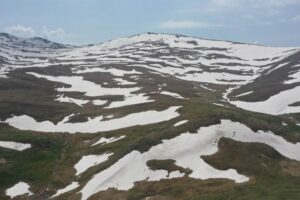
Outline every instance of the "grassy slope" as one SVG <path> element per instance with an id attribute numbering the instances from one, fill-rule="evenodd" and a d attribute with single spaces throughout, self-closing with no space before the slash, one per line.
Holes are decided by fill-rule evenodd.
<path id="1" fill-rule="evenodd" d="M 52 102 L 55 95 L 53 91 L 57 84 L 20 75 L 24 72 L 15 72 L 11 83 L 18 86 L 20 95 L 14 95 L 15 99 L 8 98 L 7 95 L 13 95 L 15 91 L 2 85 L 0 101 L 1 117 L 5 118 L 13 110 L 14 114 L 23 113 L 29 114 L 34 117 L 39 116 L 39 120 L 48 119 L 59 121 L 66 115 L 75 111 L 80 113 L 78 121 L 82 121 L 88 116 L 96 116 L 100 114 L 113 114 L 117 116 L 123 116 L 129 113 L 152 109 L 164 109 L 173 105 L 182 105 L 180 117 L 163 123 L 144 126 L 138 126 L 109 132 L 94 134 L 78 134 L 74 135 L 57 133 L 57 134 L 38 133 L 17 130 L 4 125 L 0 125 L 0 140 L 9 140 L 34 144 L 32 148 L 22 152 L 13 151 L 0 148 L 0 159 L 4 158 L 8 163 L 0 166 L 0 199 L 6 199 L 4 191 L 19 181 L 26 181 L 32 186 L 31 190 L 36 194 L 32 199 L 45 199 L 55 193 L 55 191 L 69 184 L 73 181 L 79 181 L 82 186 L 95 174 L 108 167 L 122 157 L 133 150 L 146 151 L 152 146 L 160 143 L 162 139 L 169 139 L 187 131 L 195 132 L 202 126 L 207 126 L 218 123 L 222 119 L 229 119 L 243 123 L 255 130 L 261 129 L 270 130 L 292 142 L 300 141 L 300 127 L 294 125 L 293 121 L 287 117 L 277 117 L 249 112 L 235 108 L 229 108 L 212 105 L 211 102 L 216 102 L 220 97 L 220 93 L 210 93 L 200 88 L 192 89 L 186 85 L 179 90 L 191 99 L 183 101 L 164 96 L 153 96 L 155 103 L 109 110 L 101 109 L 88 105 L 82 108 L 69 104 Z M 172 180 L 166 180 L 155 183 L 141 182 L 128 192 L 120 192 L 112 190 L 95 195 L 95 199 L 124 199 L 129 200 L 142 199 L 148 196 L 153 196 L 158 200 L 173 199 L 281 199 L 289 193 L 292 200 L 300 198 L 299 175 L 296 171 L 299 167 L 299 162 L 291 162 L 281 157 L 273 150 L 263 145 L 246 144 L 222 141 L 219 152 L 215 155 L 205 158 L 210 164 L 220 169 L 235 168 L 240 172 L 251 176 L 253 181 L 239 186 L 228 180 L 208 180 L 204 181 L 187 178 Z M 115 153 L 107 162 L 91 168 L 79 177 L 75 177 L 74 165 L 83 155 L 94 154 L 99 154 L 110 151 Z M 168 91 L 178 91 L 178 83 L 171 79 L 158 80 L 158 77 L 153 77 L 156 81 L 143 84 L 146 90 L 152 91 L 157 88 L 156 82 L 162 83 L 168 81 Z M 91 147 L 93 143 L 103 136 L 109 137 L 126 135 L 125 139 L 107 145 Z M 18 107 L 25 97 L 20 94 L 28 94 L 30 90 L 32 95 L 27 100 L 36 103 L 40 109 L 34 109 L 25 105 Z M 174 166 L 168 162 L 156 163 L 154 167 L 167 169 Z M 188 118 L 188 123 L 178 127 L 173 127 L 174 123 Z M 59 199 L 78 199 L 79 195 L 67 194 Z M 259 165 L 268 162 L 267 168 Z M 282 121 L 289 124 L 289 126 L 282 126 Z M 251 159 L 245 160 L 249 155 L 251 151 Z M 43 92 L 45 87 L 51 88 Z M 215 87 L 221 91 L 225 89 Z M 201 95 L 195 95 L 198 91 Z M 231 152 L 232 149 L 237 151 Z"/>

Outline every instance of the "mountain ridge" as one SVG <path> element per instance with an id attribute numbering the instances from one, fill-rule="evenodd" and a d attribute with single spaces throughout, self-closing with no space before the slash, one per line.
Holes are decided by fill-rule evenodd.
<path id="1" fill-rule="evenodd" d="M 240 44 L 249 45 L 266 47 L 277 48 L 289 48 L 300 49 L 300 47 L 295 47 L 287 46 L 289 47 L 279 46 L 272 46 L 260 44 L 251 43 L 247 42 L 240 42 L 228 40 L 216 39 L 205 38 L 197 36 L 190 36 L 182 34 L 168 33 L 148 32 L 142 32 L 144 33 L 134 34 L 125 37 L 121 37 L 121 38 L 128 38 L 139 36 L 148 35 L 158 35 L 173 36 L 182 37 L 199 39 L 203 40 L 214 41 L 221 41 L 236 44 Z M 109 42 L 120 38 L 116 38 L 110 39 L 106 41 L 100 42 L 99 43 L 97 42 L 88 44 L 76 45 L 71 45 L 69 44 L 56 42 L 39 36 L 31 37 L 26 37 L 22 38 L 12 34 L 4 32 L 0 32 L 0 36 L 13 37 L 26 40 L 35 39 L 33 38 L 44 40 L 48 42 L 46 43 L 54 43 L 68 46 L 73 47 L 81 47 L 93 45 L 100 45 L 103 43 Z"/>

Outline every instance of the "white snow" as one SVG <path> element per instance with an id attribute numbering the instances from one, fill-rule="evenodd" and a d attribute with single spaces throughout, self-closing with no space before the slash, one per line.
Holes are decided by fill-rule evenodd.
<path id="1" fill-rule="evenodd" d="M 188 120 L 184 120 L 180 121 L 174 124 L 174 127 L 176 127 L 184 124 L 188 122 Z"/>
<path id="2" fill-rule="evenodd" d="M 94 105 L 96 105 L 100 106 L 105 104 L 109 101 L 105 100 L 94 100 L 92 101 Z"/>
<path id="3" fill-rule="evenodd" d="M 128 81 L 124 79 L 120 78 L 114 78 L 114 82 L 115 81 L 120 85 L 134 85 L 138 83 L 136 82 Z"/>
<path id="4" fill-rule="evenodd" d="M 134 94 L 124 97 L 126 98 L 122 101 L 115 101 L 111 103 L 110 104 L 110 105 L 105 108 L 117 108 L 125 106 L 134 105 L 138 104 L 154 102 L 154 100 L 149 99 L 149 97 L 142 93 L 140 94 Z"/>
<path id="5" fill-rule="evenodd" d="M 176 170 L 178 171 L 173 171 L 169 173 L 168 178 L 170 178 L 170 179 L 183 177 L 185 174 L 180 172 L 181 171 Z"/>
<path id="6" fill-rule="evenodd" d="M 167 95 L 167 96 L 171 96 L 178 99 L 186 99 L 177 93 L 165 91 L 161 91 L 160 94 Z"/>
<path id="7" fill-rule="evenodd" d="M 0 141 L 0 147 L 14 150 L 21 151 L 25 150 L 29 148 L 31 148 L 31 144 L 27 144 L 15 142 L 9 141 Z"/>
<path id="8" fill-rule="evenodd" d="M 135 70 L 128 71 L 124 70 L 117 69 L 113 68 L 85 68 L 87 69 L 79 70 L 75 71 L 75 73 L 80 74 L 85 73 L 98 72 L 109 73 L 115 76 L 122 77 L 128 74 L 140 74 L 142 73 Z"/>
<path id="9" fill-rule="evenodd" d="M 297 71 L 297 72 L 290 75 L 289 76 L 290 80 L 285 81 L 284 84 L 288 84 L 299 83 L 300 81 L 300 71 Z"/>
<path id="10" fill-rule="evenodd" d="M 56 124 L 52 122 L 48 121 L 37 122 L 34 118 L 26 115 L 18 116 L 14 116 L 8 119 L 4 122 L 12 126 L 21 130 L 28 130 L 44 132 L 61 132 L 74 133 L 78 132 L 83 133 L 95 133 L 99 132 L 115 130 L 128 127 L 139 125 L 144 125 L 162 122 L 178 117 L 179 113 L 177 111 L 181 106 L 174 106 L 162 111 L 148 111 L 130 114 L 121 118 L 117 118 L 109 120 L 103 121 L 102 122 L 103 116 L 96 117 L 85 122 L 69 123 L 67 122 L 71 116 L 64 117 L 66 118 Z"/>
<path id="11" fill-rule="evenodd" d="M 199 73 L 190 73 L 186 74 L 183 76 L 177 76 L 177 78 L 179 78 L 183 80 L 199 82 L 203 82 L 207 83 L 218 84 L 228 85 L 245 84 L 249 82 L 258 77 L 257 75 L 241 75 L 233 74 L 225 72 L 203 72 Z"/>
<path id="12" fill-rule="evenodd" d="M 289 105 L 300 101 L 300 86 L 299 86 L 292 89 L 286 90 L 279 93 L 271 97 L 264 101 L 256 102 L 231 101 L 229 102 L 232 104 L 240 108 L 247 110 L 274 115 L 278 115 L 291 113 L 295 113 L 300 112 L 300 106 L 289 106 Z"/>
<path id="13" fill-rule="evenodd" d="M 56 194 L 51 197 L 52 198 L 56 197 L 62 194 L 66 193 L 75 189 L 78 187 L 79 187 L 79 186 L 78 182 L 72 182 L 71 184 L 62 189 L 59 189 Z"/>
<path id="14" fill-rule="evenodd" d="M 250 94 L 254 92 L 252 91 L 248 91 L 250 92 L 246 92 L 235 96 L 238 97 L 245 96 Z"/>
<path id="15" fill-rule="evenodd" d="M 131 92 L 133 92 L 138 90 L 141 89 L 136 87 L 134 88 L 106 88 L 89 81 L 83 79 L 83 77 L 79 76 L 70 76 L 72 77 L 64 76 L 59 76 L 55 77 L 55 76 L 42 75 L 35 73 L 31 72 L 27 73 L 30 74 L 38 78 L 42 78 L 46 79 L 50 81 L 64 83 L 68 85 L 70 85 L 71 86 L 66 88 L 64 87 L 56 89 L 60 92 L 83 92 L 87 96 L 93 97 L 97 96 L 114 95 L 120 95 L 129 96 Z"/>
<path id="16" fill-rule="evenodd" d="M 44 78 L 50 81 L 58 82 L 63 83 L 70 85 L 70 87 L 66 88 L 64 87 L 56 89 L 61 92 L 83 92 L 86 96 L 90 96 L 95 97 L 95 96 L 118 95 L 122 95 L 126 98 L 121 101 L 117 101 L 113 102 L 105 108 L 116 108 L 126 106 L 139 104 L 152 102 L 155 100 L 149 100 L 149 97 L 145 96 L 143 93 L 139 94 L 133 94 L 131 93 L 141 89 L 140 87 L 120 88 L 109 88 L 103 87 L 92 82 L 84 80 L 83 77 L 75 76 L 70 77 L 64 76 L 60 76 L 56 77 L 52 76 L 42 75 L 35 73 L 27 73 L 40 78 Z M 86 103 L 86 101 L 67 98 L 61 98 L 58 100 L 71 101 L 78 104 Z M 92 102 L 95 105 L 104 105 L 107 101 L 96 100 Z"/>
<path id="17" fill-rule="evenodd" d="M 89 102 L 89 100 L 75 99 L 76 98 L 65 97 L 64 95 L 60 95 L 57 99 L 55 99 L 56 101 L 68 103 L 73 103 L 77 105 L 82 107 L 83 105 Z"/>
<path id="18" fill-rule="evenodd" d="M 65 66 L 72 65 L 73 72 L 79 74 L 93 72 L 98 72 L 109 73 L 114 76 L 121 77 L 132 74 L 142 74 L 142 72 L 130 69 L 120 69 L 112 67 L 103 67 L 102 64 L 121 64 L 142 67 L 162 73 L 171 75 L 185 80 L 218 84 L 244 84 L 252 80 L 264 71 L 270 69 L 275 63 L 300 50 L 296 48 L 277 48 L 246 44 L 240 44 L 231 42 L 207 40 L 191 37 L 187 37 L 164 34 L 141 34 L 135 36 L 113 40 L 97 45 L 76 47 L 72 47 L 62 50 L 54 50 L 49 48 L 29 46 L 24 49 L 17 46 L 12 46 L 9 41 L 0 41 L 5 46 L 10 45 L 9 48 L 4 48 L 0 46 L 0 54 L 10 62 L 1 67 L 0 71 L 1 77 L 10 71 L 18 68 L 33 67 L 47 67 L 59 64 Z M 229 71 L 228 73 L 213 72 L 205 72 L 201 67 L 202 64 L 216 70 L 232 70 L 238 72 L 251 72 L 247 75 L 237 75 Z M 187 50 L 192 52 L 190 56 L 168 55 L 170 52 L 169 47 L 175 49 Z M 153 50 L 163 54 L 156 58 L 152 58 Z M 221 54 L 231 58 L 219 58 L 213 54 Z M 234 66 L 222 65 L 234 62 Z M 13 41 L 13 44 L 19 44 L 19 42 Z M 158 43 L 165 43 L 159 47 Z M 157 66 L 163 63 L 164 67 Z M 207 56 L 211 57 L 208 60 Z"/>
<path id="19" fill-rule="evenodd" d="M 95 166 L 108 160 L 111 155 L 112 157 L 113 153 L 105 153 L 101 155 L 92 155 L 84 156 L 76 163 L 74 167 L 76 170 L 76 174 L 77 176 L 81 174 L 87 170 L 91 167 Z"/>
<path id="20" fill-rule="evenodd" d="M 142 153 L 137 151 L 133 151 L 125 156 L 108 168 L 93 176 L 91 180 L 85 185 L 81 191 L 83 200 L 87 199 L 92 195 L 100 191 L 103 191 L 113 187 L 119 190 L 127 190 L 133 187 L 135 182 L 144 180 L 151 181 L 156 181 L 169 178 L 181 177 L 184 175 L 177 172 L 173 172 L 172 176 L 168 176 L 167 170 L 152 170 L 146 165 L 147 161 L 155 159 L 160 160 L 170 159 L 175 160 L 175 165 L 193 170 L 189 177 L 199 179 L 222 178 L 233 180 L 237 183 L 242 183 L 248 181 L 248 177 L 238 174 L 235 169 L 221 170 L 215 169 L 204 161 L 200 156 L 207 155 L 214 155 L 218 150 L 218 141 L 223 137 L 232 139 L 237 141 L 246 142 L 260 143 L 268 145 L 272 147 L 284 156 L 291 159 L 300 160 L 300 143 L 294 144 L 288 142 L 280 136 L 274 135 L 271 131 L 266 132 L 260 131 L 254 132 L 246 126 L 240 123 L 227 120 L 222 120 L 220 124 L 200 128 L 197 134 L 191 133 L 184 133 L 170 140 L 163 140 L 162 143 L 152 147 L 149 151 Z"/>
<path id="21" fill-rule="evenodd" d="M 122 136 L 118 137 L 117 138 L 115 137 L 107 138 L 103 137 L 98 140 L 97 142 L 92 145 L 92 146 L 96 146 L 96 145 L 100 144 L 104 145 L 102 144 L 107 144 L 115 142 L 122 139 L 126 137 L 127 136 Z"/>
<path id="22" fill-rule="evenodd" d="M 288 126 L 288 124 L 284 122 L 282 122 L 283 127 L 284 126 Z"/>
<path id="23" fill-rule="evenodd" d="M 278 69 L 288 65 L 290 63 L 288 62 L 280 64 L 273 68 L 269 71 L 266 73 L 266 75 L 271 73 L 272 72 L 277 70 Z"/>
<path id="24" fill-rule="evenodd" d="M 33 193 L 29 191 L 30 186 L 26 183 L 24 182 L 20 182 L 16 184 L 10 188 L 6 190 L 5 194 L 11 198 L 13 198 L 20 195 L 28 194 L 30 197 Z"/>

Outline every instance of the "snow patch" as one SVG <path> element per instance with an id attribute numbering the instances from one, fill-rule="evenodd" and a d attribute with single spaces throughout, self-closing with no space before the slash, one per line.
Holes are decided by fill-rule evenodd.
<path id="1" fill-rule="evenodd" d="M 150 100 L 148 96 L 144 96 L 146 95 L 142 93 L 140 94 L 134 94 L 124 97 L 126 98 L 122 101 L 115 101 L 113 102 L 108 106 L 104 108 L 117 108 L 125 106 L 135 105 L 140 104 L 154 102 L 154 100 Z"/>
<path id="2" fill-rule="evenodd" d="M 254 92 L 252 91 L 248 91 L 250 92 L 241 93 L 243 94 L 236 95 L 236 97 L 240 97 L 248 95 Z"/>
<path id="3" fill-rule="evenodd" d="M 92 155 L 84 156 L 76 163 L 74 167 L 76 170 L 76 174 L 77 176 L 81 174 L 87 170 L 91 167 L 95 166 L 108 160 L 111 155 L 112 157 L 113 153 L 104 153 L 106 154 L 98 155 Z"/>
<path id="4" fill-rule="evenodd" d="M 115 76 L 122 77 L 124 77 L 126 75 L 136 74 L 140 74 L 142 73 L 135 70 L 128 71 L 124 70 L 117 69 L 113 68 L 85 68 L 87 69 L 79 70 L 75 70 L 75 73 L 80 74 L 87 73 L 98 72 L 109 73 Z"/>
<path id="5" fill-rule="evenodd" d="M 0 141 L 0 147 L 1 147 L 14 150 L 21 151 L 25 150 L 29 148 L 31 148 L 31 144 L 27 144 L 15 142 L 9 141 Z"/>
<path id="6" fill-rule="evenodd" d="M 115 137 L 107 138 L 103 137 L 98 140 L 97 142 L 92 145 L 93 146 L 95 146 L 99 144 L 103 144 L 101 145 L 112 143 L 122 139 L 126 137 L 127 136 L 122 136 L 118 137 L 117 138 Z"/>
<path id="7" fill-rule="evenodd" d="M 264 113 L 274 115 L 278 115 L 292 113 L 296 113 L 300 112 L 300 106 L 288 106 L 296 102 L 300 102 L 300 86 L 299 86 L 292 89 L 286 90 L 279 93 L 271 97 L 264 101 L 256 102 L 233 101 L 228 102 L 240 108 L 251 111 L 256 112 Z"/>
<path id="8" fill-rule="evenodd" d="M 161 94 L 173 97 L 179 99 L 185 99 L 185 98 L 178 94 L 173 92 L 163 91 L 161 91 L 160 94 Z"/>
<path id="9" fill-rule="evenodd" d="M 85 104 L 89 102 L 89 100 L 75 99 L 76 98 L 65 97 L 64 95 L 60 95 L 57 99 L 54 99 L 57 101 L 67 103 L 73 103 L 81 107 Z"/>
<path id="10" fill-rule="evenodd" d="M 20 182 L 16 184 L 10 188 L 5 191 L 7 192 L 5 192 L 7 196 L 10 196 L 10 198 L 13 198 L 20 195 L 28 194 L 30 197 L 33 193 L 29 190 L 30 186 L 26 183 L 24 182 Z"/>
<path id="11" fill-rule="evenodd" d="M 78 182 L 72 182 L 71 184 L 62 189 L 59 189 L 56 194 L 51 197 L 52 198 L 56 197 L 62 194 L 66 193 L 75 189 L 78 187 L 79 187 L 79 186 Z"/>
<path id="12" fill-rule="evenodd" d="M 100 106 L 105 104 L 109 101 L 105 100 L 94 100 L 92 101 L 94 105 Z"/>
<path id="13" fill-rule="evenodd" d="M 180 121 L 174 124 L 174 127 L 176 127 L 184 124 L 188 122 L 188 120 L 184 120 Z"/>
<path id="14" fill-rule="evenodd" d="M 12 126 L 21 130 L 27 130 L 45 132 L 58 132 L 77 133 L 75 132 L 84 133 L 95 133 L 99 132 L 115 130 L 129 127 L 139 125 L 144 125 L 162 122 L 178 117 L 179 113 L 176 111 L 182 106 L 174 106 L 162 111 L 148 111 L 130 114 L 124 117 L 103 121 L 104 117 L 102 116 L 96 117 L 85 122 L 69 123 L 68 124 L 69 118 L 73 115 L 65 117 L 62 121 L 55 124 L 53 122 L 47 121 L 38 122 L 33 118 L 29 116 L 25 115 L 19 116 L 14 116 L 8 119 L 4 122 Z"/>

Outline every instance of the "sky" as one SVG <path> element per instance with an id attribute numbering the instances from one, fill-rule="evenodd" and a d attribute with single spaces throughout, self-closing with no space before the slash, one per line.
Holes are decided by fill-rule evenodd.
<path id="1" fill-rule="evenodd" d="M 270 46 L 300 46 L 300 0 L 0 0 L 0 32 L 7 32 L 22 37 L 30 37 L 37 36 L 60 42 L 74 44 L 85 44 L 98 43 L 112 39 L 122 37 L 148 32 L 180 34 L 199 37 L 208 39 L 227 40 L 240 42 L 253 43 Z"/>

